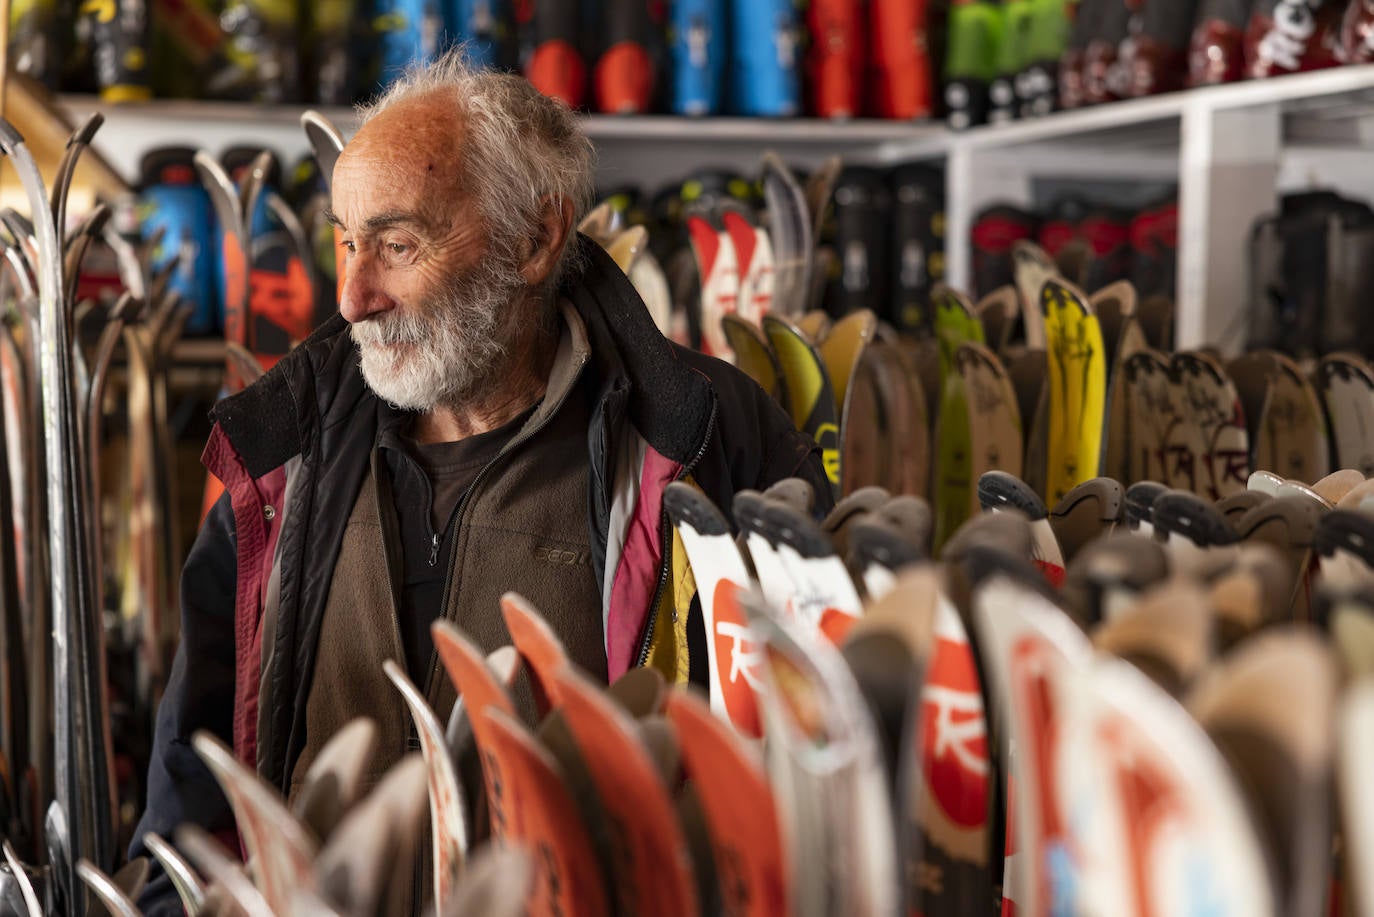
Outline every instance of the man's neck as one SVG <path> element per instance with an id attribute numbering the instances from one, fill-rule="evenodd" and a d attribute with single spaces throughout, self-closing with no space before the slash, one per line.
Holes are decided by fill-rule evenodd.
<path id="1" fill-rule="evenodd" d="M 467 399 L 461 404 L 441 405 L 417 417 L 412 432 L 415 439 L 421 445 L 456 441 L 496 429 L 518 416 L 541 398 L 545 393 L 557 348 L 557 335 L 536 334 L 522 335 L 509 352 L 509 363 L 494 372 L 493 377 L 501 379 L 499 386 L 493 390 Z"/>

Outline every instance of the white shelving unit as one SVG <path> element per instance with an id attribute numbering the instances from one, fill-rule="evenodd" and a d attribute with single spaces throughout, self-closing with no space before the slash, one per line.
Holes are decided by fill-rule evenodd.
<path id="1" fill-rule="evenodd" d="M 598 178 L 605 187 L 637 183 L 652 188 L 711 164 L 752 173 L 763 149 L 772 149 L 805 168 L 837 153 L 848 161 L 887 165 L 910 161 L 942 161 L 946 168 L 946 275 L 953 284 L 967 287 L 971 272 L 969 230 L 975 213 L 996 200 L 1031 206 L 1035 181 L 1048 178 L 1075 180 L 1110 179 L 1177 183 L 1180 203 L 1177 344 L 1183 348 L 1209 343 L 1234 351 L 1242 343 L 1247 293 L 1246 241 L 1253 219 L 1276 208 L 1279 194 L 1316 183 L 1374 199 L 1374 64 L 1170 94 L 954 133 L 939 125 L 873 121 L 763 120 L 588 116 L 583 123 L 598 149 Z M 107 122 L 95 141 L 116 169 L 132 179 L 143 150 L 175 142 L 217 151 L 250 140 L 270 147 L 289 160 L 308 149 L 298 122 L 302 107 L 180 101 L 114 106 L 89 97 L 65 97 L 63 102 L 75 118 L 99 109 Z M 347 136 L 354 129 L 351 109 L 324 109 Z"/>

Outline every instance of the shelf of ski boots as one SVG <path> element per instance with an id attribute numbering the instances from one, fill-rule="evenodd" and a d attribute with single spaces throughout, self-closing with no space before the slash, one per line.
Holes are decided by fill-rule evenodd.
<path id="1" fill-rule="evenodd" d="M 521 72 L 545 92 L 580 110 L 617 115 L 665 114 L 705 116 L 921 119 L 932 116 L 938 90 L 931 35 L 925 3 L 824 0 L 802 7 L 788 0 L 688 0 L 671 4 L 626 0 L 471 0 L 434 7 L 410 0 L 386 0 L 365 11 L 352 2 L 334 5 L 313 3 L 270 11 L 240 0 L 220 5 L 192 0 L 177 4 L 154 4 L 136 16 L 115 4 L 109 21 L 95 9 L 65 20 L 44 7 L 17 13 L 10 35 L 10 55 L 16 69 L 59 91 L 98 93 L 110 102 L 179 98 L 348 106 L 366 97 L 417 61 L 430 62 L 457 45 L 477 65 Z"/>

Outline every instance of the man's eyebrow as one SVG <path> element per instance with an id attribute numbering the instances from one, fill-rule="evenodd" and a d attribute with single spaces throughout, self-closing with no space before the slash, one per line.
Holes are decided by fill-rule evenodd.
<path id="1" fill-rule="evenodd" d="M 401 211 L 393 211 L 382 213 L 369 217 L 362 222 L 365 230 L 375 230 L 397 225 L 409 224 L 423 228 L 427 227 L 428 223 L 420 215 L 413 212 Z"/>
<path id="2" fill-rule="evenodd" d="M 412 212 L 400 211 L 392 211 L 379 214 L 370 217 L 363 221 L 363 229 L 367 231 L 373 231 L 396 225 L 410 224 L 424 228 L 429 224 L 420 216 Z M 339 217 L 329 208 L 325 208 L 323 215 L 328 222 L 342 229 L 347 228 Z"/>

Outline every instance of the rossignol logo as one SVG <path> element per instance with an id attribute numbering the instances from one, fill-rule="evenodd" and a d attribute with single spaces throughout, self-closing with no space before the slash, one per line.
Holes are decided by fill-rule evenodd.
<path id="1" fill-rule="evenodd" d="M 534 553 L 537 560 L 557 566 L 570 566 L 584 565 L 589 563 L 589 552 L 564 549 L 550 546 L 536 546 Z"/>
<path id="2" fill-rule="evenodd" d="M 1289 70 L 1299 70 L 1302 55 L 1316 29 L 1316 22 L 1312 4 L 1305 0 L 1279 0 L 1273 14 L 1274 27 L 1259 41 L 1258 52 L 1260 57 Z"/>

